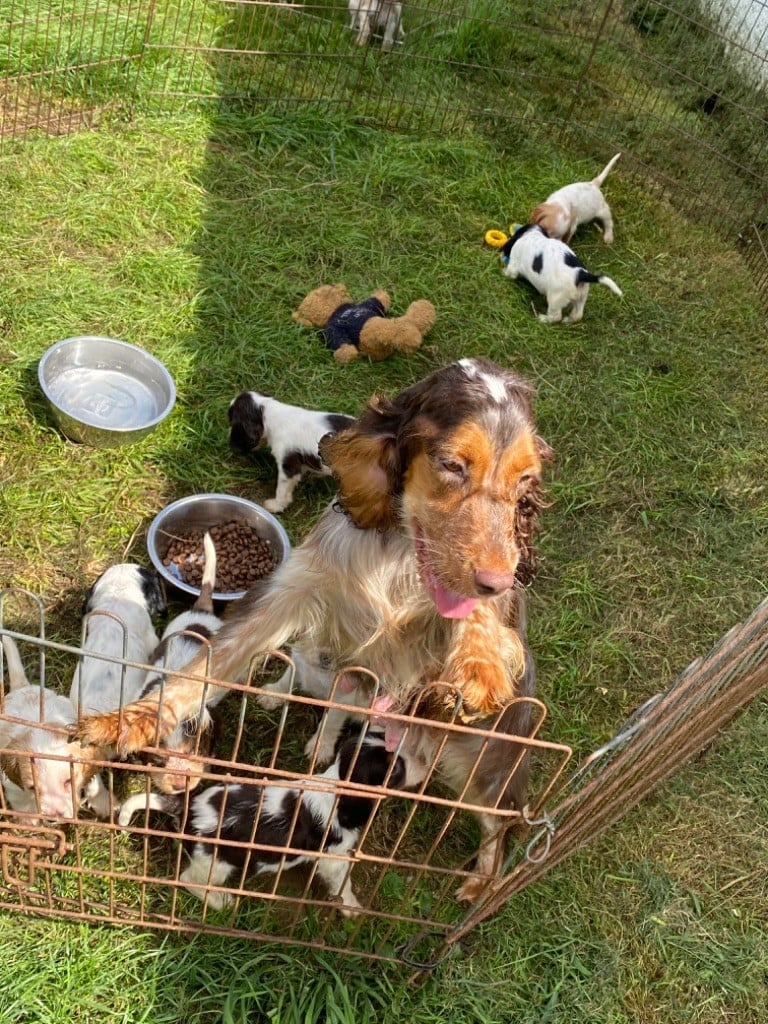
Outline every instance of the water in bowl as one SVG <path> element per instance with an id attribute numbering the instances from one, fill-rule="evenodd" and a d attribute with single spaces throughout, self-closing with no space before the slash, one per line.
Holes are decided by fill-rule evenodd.
<path id="1" fill-rule="evenodd" d="M 124 372 L 108 369 L 85 367 L 70 367 L 60 373 L 49 384 L 49 389 L 56 403 L 68 414 L 91 425 L 114 429 L 123 429 L 142 426 L 154 420 L 160 412 L 156 393 L 142 381 Z"/>

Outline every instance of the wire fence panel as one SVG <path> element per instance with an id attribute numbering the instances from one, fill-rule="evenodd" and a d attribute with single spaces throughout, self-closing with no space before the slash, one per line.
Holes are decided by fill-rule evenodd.
<path id="1" fill-rule="evenodd" d="M 667 690 L 645 703 L 610 740 L 563 783 L 571 749 L 544 738 L 545 705 L 529 699 L 533 725 L 529 736 L 508 735 L 498 722 L 485 728 L 398 715 L 405 728 L 382 777 L 355 773 L 357 764 L 367 767 L 368 743 L 381 745 L 375 702 L 349 706 L 338 679 L 327 701 L 293 692 L 294 665 L 286 655 L 273 651 L 254 659 L 248 682 L 228 685 L 215 748 L 203 750 L 199 733 L 187 749 L 183 785 L 169 788 L 167 750 L 149 747 L 140 761 L 124 762 L 82 747 L 54 748 L 40 738 L 24 747 L 13 732 L 21 719 L 10 711 L 16 687 L 7 649 L 0 662 L 4 699 L 0 712 L 0 869 L 0 907 L 41 915 L 186 932 L 204 930 L 226 935 L 323 949 L 402 963 L 420 973 L 437 965 L 454 944 L 516 894 L 603 833 L 688 760 L 712 743 L 732 717 L 768 685 L 768 600 L 745 622 L 729 631 L 708 655 L 692 663 Z M 15 641 L 34 691 L 42 702 L 51 661 L 69 674 L 81 650 L 45 640 L 43 606 L 27 592 L 7 591 L 0 595 L 0 634 Z M 102 807 L 85 799 L 68 818 L 42 814 L 49 766 L 64 766 L 75 791 L 81 768 L 100 775 L 105 796 Z M 529 762 L 532 780 L 522 809 L 504 799 L 478 804 L 471 785 L 490 746 L 508 774 L 499 791 Z M 442 758 L 459 737 L 477 753 L 461 792 L 449 791 L 441 779 Z M 409 780 L 394 773 L 399 759 L 412 766 L 412 734 L 431 755 Z M 32 764 L 32 805 L 22 803 L 14 766 L 25 759 Z M 323 755 L 323 729 L 336 735 L 340 720 L 358 725 Z M 492 870 L 480 872 L 475 856 L 491 841 L 497 850 Z M 68 729 L 48 723 L 46 729 L 61 742 L 71 742 Z M 38 625 L 34 632 L 22 633 L 9 628 L 17 620 Z M 314 815 L 315 841 L 308 837 L 305 811 Z M 341 771 L 345 748 L 351 753 L 351 771 Z M 335 833 L 339 822 L 351 831 L 346 842 Z M 493 824 L 478 836 L 477 815 Z"/>
<path id="2" fill-rule="evenodd" d="M 46 640 L 41 603 L 24 591 L 7 591 L 0 595 L 0 635 L 15 642 L 29 686 L 21 687 L 5 644 L 0 659 L 3 701 L 0 707 L 0 908 L 103 924 L 119 922 L 171 931 L 213 931 L 219 934 L 348 952 L 374 959 L 413 961 L 425 938 L 446 940 L 474 905 L 481 905 L 510 832 L 526 826 L 521 811 L 503 798 L 507 784 L 529 758 L 536 764 L 525 815 L 538 813 L 570 758 L 570 748 L 540 738 L 546 710 L 540 701 L 528 700 L 534 725 L 526 737 L 504 733 L 501 720 L 482 729 L 453 721 L 407 718 L 405 734 L 389 754 L 388 769 L 377 775 L 383 743 L 372 706 L 350 706 L 337 686 L 325 701 L 283 688 L 278 693 L 264 688 L 294 670 L 290 658 L 277 652 L 254 659 L 250 681 L 230 685 L 214 710 L 218 723 L 214 748 L 203 747 L 202 732 L 184 728 L 184 766 L 171 779 L 166 747 L 149 748 L 138 761 L 117 761 L 107 752 L 83 748 L 71 739 L 71 726 L 50 719 L 51 690 L 62 699 L 81 650 Z M 449 790 L 441 779 L 441 760 L 456 741 L 474 752 L 462 791 Z M 489 747 L 505 768 L 496 803 L 478 803 L 472 778 L 482 772 Z M 492 872 L 479 874 L 475 859 L 483 841 L 476 824 L 478 813 L 488 821 L 500 854 Z M 46 804 L 57 772 L 76 796 L 71 814 L 56 815 Z M 410 754 L 409 734 L 419 733 L 428 756 Z M 19 715 L 19 693 L 32 690 L 33 710 Z M 29 634 L 9 628 L 12 623 L 36 626 Z M 101 803 L 92 796 L 96 776 L 101 787 Z M 122 659 L 104 658 L 105 663 L 130 665 Z M 343 728 L 335 747 L 327 739 Z M 342 770 L 344 750 L 352 770 Z"/>
<path id="3" fill-rule="evenodd" d="M 605 0 L 601 4 L 496 2 L 492 0 L 425 0 L 388 5 L 396 22 L 375 24 L 362 46 L 358 5 L 337 0 L 292 3 L 279 0 L 163 0 L 76 0 L 66 5 L 49 0 L 0 0 L 0 139 L 22 137 L 33 129 L 57 134 L 142 110 L 159 111 L 201 106 L 214 112 L 245 113 L 310 106 L 317 112 L 341 112 L 388 128 L 427 132 L 460 131 L 469 124 L 500 132 L 557 133 L 577 150 L 627 153 L 625 164 L 660 184 L 683 209 L 740 239 L 759 264 L 768 214 L 768 9 L 763 0 L 683 0 L 673 5 L 653 0 Z"/>

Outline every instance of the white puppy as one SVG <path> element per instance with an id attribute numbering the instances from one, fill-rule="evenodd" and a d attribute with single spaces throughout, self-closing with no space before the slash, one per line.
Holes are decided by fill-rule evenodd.
<path id="1" fill-rule="evenodd" d="M 36 814 L 45 820 L 74 819 L 80 807 L 88 808 L 100 817 L 108 817 L 110 810 L 109 795 L 97 770 L 88 760 L 94 755 L 94 747 L 84 749 L 79 743 L 69 742 L 66 730 L 76 722 L 76 710 L 69 699 L 47 688 L 29 684 L 15 642 L 9 636 L 2 636 L 2 645 L 8 669 L 10 692 L 5 695 L 0 716 L 0 778 L 8 805 L 15 810 Z"/>
<path id="2" fill-rule="evenodd" d="M 622 153 L 618 153 L 612 158 L 599 175 L 590 181 L 572 183 L 557 190 L 548 196 L 545 202 L 535 207 L 530 213 L 529 222 L 541 226 L 550 237 L 569 242 L 578 226 L 596 219 L 601 221 L 603 226 L 603 239 L 606 244 L 612 244 L 614 239 L 612 213 L 601 191 L 601 185 Z"/>
<path id="3" fill-rule="evenodd" d="M 279 467 L 276 496 L 263 503 L 269 511 L 277 513 L 284 511 L 291 503 L 296 486 L 305 473 L 310 472 L 323 475 L 331 475 L 318 453 L 319 441 L 328 434 L 336 434 L 350 426 L 354 421 L 353 417 L 336 413 L 310 410 L 286 404 L 257 391 L 243 391 L 231 401 L 228 412 L 230 428 L 229 441 L 231 449 L 239 454 L 247 454 L 266 441 Z"/>
<path id="4" fill-rule="evenodd" d="M 70 690 L 70 700 L 81 716 L 115 710 L 138 699 L 146 677 L 146 669 L 122 664 L 120 659 L 147 666 L 158 641 L 151 617 L 166 615 L 167 609 L 160 581 L 154 572 L 131 563 L 115 565 L 106 570 L 89 589 L 84 607 L 82 650 L 95 656 L 89 658 L 85 652 L 75 670 Z"/>
<path id="5" fill-rule="evenodd" d="M 391 50 L 395 42 L 402 42 L 405 36 L 402 26 L 402 4 L 391 0 L 348 0 L 348 8 L 350 16 L 350 28 L 358 33 L 355 42 L 357 46 L 367 45 L 373 31 L 382 31 L 382 49 L 386 51 Z"/>
<path id="6" fill-rule="evenodd" d="M 611 278 L 604 275 L 595 275 L 587 270 L 572 250 L 562 241 L 549 237 L 540 226 L 529 224 L 518 228 L 501 250 L 505 276 L 526 280 L 540 293 L 547 297 L 547 314 L 538 314 L 539 320 L 546 323 L 575 323 L 581 320 L 588 295 L 590 283 L 601 283 L 620 297 L 623 293 Z M 562 312 L 570 305 L 570 314 L 564 317 Z"/>
<path id="7" fill-rule="evenodd" d="M 148 756 L 148 762 L 165 770 L 151 775 L 153 784 L 162 793 L 184 792 L 188 782 L 191 789 L 196 785 L 204 768 L 201 758 L 210 754 L 213 746 L 213 720 L 208 707 L 218 703 L 229 692 L 223 687 L 211 688 L 209 702 L 202 702 L 199 714 L 178 724 L 173 731 L 159 743 L 164 753 Z M 172 670 L 182 668 L 198 653 L 202 645 L 209 642 L 222 626 L 222 620 L 215 615 L 212 597 L 215 589 L 216 573 L 216 550 L 210 534 L 206 532 L 203 539 L 204 555 L 204 567 L 200 593 L 192 608 L 179 614 L 167 625 L 160 642 L 150 656 L 151 663 L 157 668 Z M 141 697 L 164 686 L 165 673 L 148 673 L 140 690 Z"/>

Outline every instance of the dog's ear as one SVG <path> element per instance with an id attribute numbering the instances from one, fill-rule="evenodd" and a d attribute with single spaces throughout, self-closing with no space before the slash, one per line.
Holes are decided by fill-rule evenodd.
<path id="1" fill-rule="evenodd" d="M 369 430 L 359 421 L 338 435 L 326 435 L 321 441 L 319 447 L 321 458 L 330 468 L 339 485 L 339 501 L 344 510 L 360 528 L 387 530 L 397 524 L 392 499 L 397 486 L 398 465 L 395 435 L 388 431 L 380 432 Z"/>
<path id="2" fill-rule="evenodd" d="M 9 781 L 21 789 L 28 790 L 34 789 L 34 775 L 32 767 L 32 759 L 29 755 L 23 756 L 18 754 L 6 753 L 0 756 L 0 771 Z M 23 729 L 24 741 L 19 745 L 20 749 L 27 749 L 29 742 L 28 731 Z M 7 745 L 12 748 L 16 748 L 17 744 L 12 741 Z"/>
<path id="3" fill-rule="evenodd" d="M 20 762 L 18 757 L 9 753 L 0 754 L 0 771 L 5 778 L 13 784 L 21 788 L 26 788 L 22 779 Z"/>
<path id="4" fill-rule="evenodd" d="M 228 414 L 230 429 L 229 443 L 233 452 L 240 454 L 246 454 L 259 447 L 264 437 L 264 413 L 263 406 L 257 402 L 251 394 L 246 391 L 235 397 L 230 404 Z"/>
<path id="5" fill-rule="evenodd" d="M 159 576 L 153 571 L 140 566 L 139 574 L 143 596 L 150 616 L 167 617 L 168 611 L 165 590 Z"/>

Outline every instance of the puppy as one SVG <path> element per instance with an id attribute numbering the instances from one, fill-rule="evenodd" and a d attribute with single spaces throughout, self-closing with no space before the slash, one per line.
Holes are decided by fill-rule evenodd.
<path id="1" fill-rule="evenodd" d="M 599 175 L 589 182 L 578 182 L 567 185 L 550 194 L 544 202 L 533 209 L 529 217 L 529 222 L 538 225 L 544 229 L 550 237 L 569 243 L 578 226 L 596 219 L 601 220 L 603 227 L 603 239 L 606 244 L 612 244 L 614 239 L 612 213 L 601 191 L 601 185 L 622 153 L 618 153 L 609 162 Z"/>
<path id="2" fill-rule="evenodd" d="M 292 502 L 295 489 L 302 476 L 309 471 L 322 475 L 330 475 L 319 454 L 318 446 L 322 437 L 343 431 L 355 421 L 353 417 L 335 413 L 310 410 L 286 404 L 257 391 L 243 391 L 231 401 L 229 408 L 229 441 L 231 449 L 238 454 L 247 454 L 266 441 L 279 467 L 276 496 L 264 502 L 264 506 L 273 513 L 283 512 Z"/>
<path id="3" fill-rule="evenodd" d="M 165 598 L 157 573 L 129 563 L 115 565 L 106 570 L 89 589 L 84 605 L 83 632 L 81 645 L 84 653 L 75 670 L 70 690 L 70 699 L 80 716 L 115 710 L 137 699 L 142 692 L 147 665 L 158 641 L 152 619 L 152 615 L 163 616 L 168 613 Z M 122 664 L 121 660 L 138 663 L 137 665 Z M 105 657 L 88 657 L 87 653 Z"/>
<path id="4" fill-rule="evenodd" d="M 222 620 L 215 614 L 212 597 L 215 587 L 217 561 L 215 547 L 210 534 L 206 532 L 203 539 L 204 555 L 204 569 L 199 596 L 191 608 L 175 617 L 167 626 L 159 643 L 149 657 L 150 663 L 157 668 L 172 670 L 182 667 L 200 651 L 221 628 Z M 204 767 L 200 759 L 211 754 L 214 736 L 214 719 L 205 703 L 201 703 L 200 714 L 182 720 L 159 744 L 165 753 L 148 756 L 148 762 L 165 770 L 161 773 L 152 773 L 153 783 L 160 792 L 169 793 L 183 792 L 189 779 L 191 789 L 197 784 Z M 139 696 L 144 696 L 163 687 L 166 674 L 158 672 L 145 677 Z M 211 696 L 210 705 L 218 703 L 227 693 L 226 689 L 218 688 Z"/>
<path id="5" fill-rule="evenodd" d="M 184 820 L 185 797 L 144 793 L 128 798 L 121 807 L 118 824 L 126 827 L 136 810 L 149 808 L 171 814 L 177 819 L 190 862 L 179 878 L 191 893 L 218 909 L 232 902 L 230 893 L 207 890 L 207 886 L 225 886 L 231 879 L 238 888 L 247 874 L 272 873 L 316 860 L 318 873 L 332 899 L 340 899 L 343 916 L 352 917 L 362 908 L 351 887 L 349 855 L 378 805 L 376 797 L 345 792 L 336 785 L 341 779 L 364 785 L 399 789 L 417 785 L 422 781 L 418 771 L 411 772 L 404 758 L 387 753 L 382 736 L 371 730 L 361 738 L 357 736 L 347 734 L 339 746 L 334 763 L 322 774 L 311 776 L 313 788 L 300 789 L 291 784 L 222 784 L 209 787 L 189 800 L 189 810 Z M 278 849 L 252 850 L 241 844 L 252 844 Z M 313 856 L 320 852 L 337 855 L 333 859 Z"/>
<path id="6" fill-rule="evenodd" d="M 382 50 L 387 51 L 391 50 L 395 42 L 402 42 L 405 36 L 402 26 L 402 4 L 391 0 L 348 0 L 348 8 L 350 16 L 350 29 L 358 33 L 355 42 L 357 46 L 367 45 L 373 31 L 383 32 Z"/>
<path id="7" fill-rule="evenodd" d="M 68 730 L 77 720 L 76 710 L 69 699 L 49 689 L 28 682 L 16 644 L 11 637 L 2 636 L 2 645 L 8 669 L 10 692 L 4 696 L 0 718 L 0 778 L 7 803 L 13 810 L 37 814 L 43 820 L 75 819 L 81 806 L 104 818 L 110 817 L 109 794 L 98 772 L 88 759 L 94 755 L 93 748 L 89 749 L 87 758 L 80 743 L 69 742 Z"/>
<path id="8" fill-rule="evenodd" d="M 534 224 L 527 224 L 517 229 L 501 250 L 505 276 L 524 279 L 547 298 L 547 314 L 538 314 L 538 319 L 545 323 L 576 323 L 582 319 L 590 283 L 601 283 L 620 297 L 623 293 L 611 278 L 604 275 L 595 275 L 587 270 L 572 250 L 563 242 L 555 238 L 550 238 L 542 228 Z M 570 306 L 570 314 L 563 317 L 563 311 Z"/>

